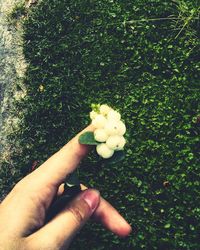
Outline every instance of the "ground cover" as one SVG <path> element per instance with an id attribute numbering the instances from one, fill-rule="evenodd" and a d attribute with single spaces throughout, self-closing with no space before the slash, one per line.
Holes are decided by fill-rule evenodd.
<path id="1" fill-rule="evenodd" d="M 6 189 L 31 170 L 33 163 L 39 165 L 89 122 L 90 103 L 105 103 L 119 110 L 127 126 L 127 137 L 126 158 L 122 163 L 102 168 L 95 165 L 95 158 L 92 154 L 81 163 L 79 176 L 82 182 L 99 189 L 104 197 L 111 201 L 133 226 L 133 234 L 126 239 L 119 239 L 97 225 L 88 226 L 78 235 L 78 239 L 72 244 L 72 249 L 85 249 L 90 248 L 95 250 L 106 249 L 198 249 L 198 233 L 200 229 L 199 161 L 200 131 L 200 91 L 199 73 L 200 67 L 198 59 L 200 50 L 199 43 L 199 1 L 162 1 L 158 0 L 146 1 L 97 1 L 80 0 L 76 1 L 47 0 L 37 3 L 24 19 L 24 53 L 28 66 L 24 80 L 27 90 L 26 98 L 15 102 L 15 106 L 21 113 L 21 123 L 16 131 L 8 136 L 17 143 L 16 147 L 20 150 L 11 153 L 13 174 L 7 171 L 10 162 L 3 162 L 0 173 L 2 179 L 1 190 Z"/>

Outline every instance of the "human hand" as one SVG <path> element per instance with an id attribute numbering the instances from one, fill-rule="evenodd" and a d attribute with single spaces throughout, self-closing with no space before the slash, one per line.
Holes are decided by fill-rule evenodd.
<path id="1" fill-rule="evenodd" d="M 92 131 L 93 127 L 90 125 L 45 162 L 38 168 L 19 182 L 0 205 L 0 249 L 7 250 L 46 250 L 67 249 L 71 241 L 75 235 L 92 215 L 107 228 L 119 236 L 127 236 L 131 231 L 131 227 L 108 202 L 101 198 L 98 191 L 91 189 L 84 191 L 80 194 L 58 214 L 54 218 L 48 222 L 45 221 L 46 216 L 49 208 L 56 198 L 62 191 L 63 187 L 62 183 L 64 182 L 66 175 L 74 171 L 81 160 L 89 152 L 89 146 L 78 144 L 78 138 L 81 133 L 88 131 Z"/>

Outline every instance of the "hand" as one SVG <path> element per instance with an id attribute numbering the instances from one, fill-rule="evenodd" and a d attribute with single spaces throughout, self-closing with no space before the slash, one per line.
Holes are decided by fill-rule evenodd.
<path id="1" fill-rule="evenodd" d="M 93 215 L 97 220 L 102 222 L 105 227 L 120 236 L 127 236 L 131 231 L 131 227 L 108 202 L 101 198 L 98 191 L 91 189 L 84 191 L 80 194 L 58 214 L 52 220 L 45 222 L 46 215 L 50 206 L 58 195 L 62 192 L 63 185 L 66 175 L 74 171 L 81 160 L 89 152 L 89 147 L 78 143 L 79 134 L 75 137 L 56 153 L 52 156 L 38 168 L 19 182 L 0 205 L 0 249 L 7 250 L 49 250 L 66 249 L 75 235 L 90 217 Z M 82 133 L 88 131 L 92 131 L 93 128 L 90 124 Z"/>

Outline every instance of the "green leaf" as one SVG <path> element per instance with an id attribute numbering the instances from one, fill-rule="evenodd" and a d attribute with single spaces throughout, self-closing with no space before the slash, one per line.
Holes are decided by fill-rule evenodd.
<path id="1" fill-rule="evenodd" d="M 169 223 L 164 226 L 165 229 L 169 229 L 171 226 Z"/>
<path id="2" fill-rule="evenodd" d="M 80 185 L 79 177 L 78 176 L 77 172 L 74 172 L 68 176 L 65 181 L 65 184 L 69 187 L 77 186 Z"/>
<path id="3" fill-rule="evenodd" d="M 121 161 L 125 158 L 125 154 L 124 151 L 120 150 L 122 151 L 116 151 L 112 157 L 108 159 L 103 161 L 105 164 L 106 165 L 110 165 L 115 164 Z"/>
<path id="4" fill-rule="evenodd" d="M 97 145 L 100 143 L 98 142 L 94 139 L 94 133 L 92 132 L 86 132 L 79 137 L 79 142 L 80 144 L 91 145 Z"/>

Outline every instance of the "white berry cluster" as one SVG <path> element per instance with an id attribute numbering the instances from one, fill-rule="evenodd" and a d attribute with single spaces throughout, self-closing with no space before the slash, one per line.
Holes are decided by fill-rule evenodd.
<path id="1" fill-rule="evenodd" d="M 125 145 L 126 141 L 123 135 L 124 135 L 126 131 L 126 127 L 124 123 L 121 121 L 121 117 L 120 113 L 114 110 L 110 107 L 107 105 L 103 104 L 91 112 L 90 113 L 90 117 L 92 121 L 92 125 L 95 127 L 94 136 L 94 137 L 97 142 L 101 142 L 101 143 L 97 145 L 96 150 L 99 155 L 103 158 L 109 158 L 113 155 L 115 150 L 116 151 L 123 150 L 123 149 Z"/>

